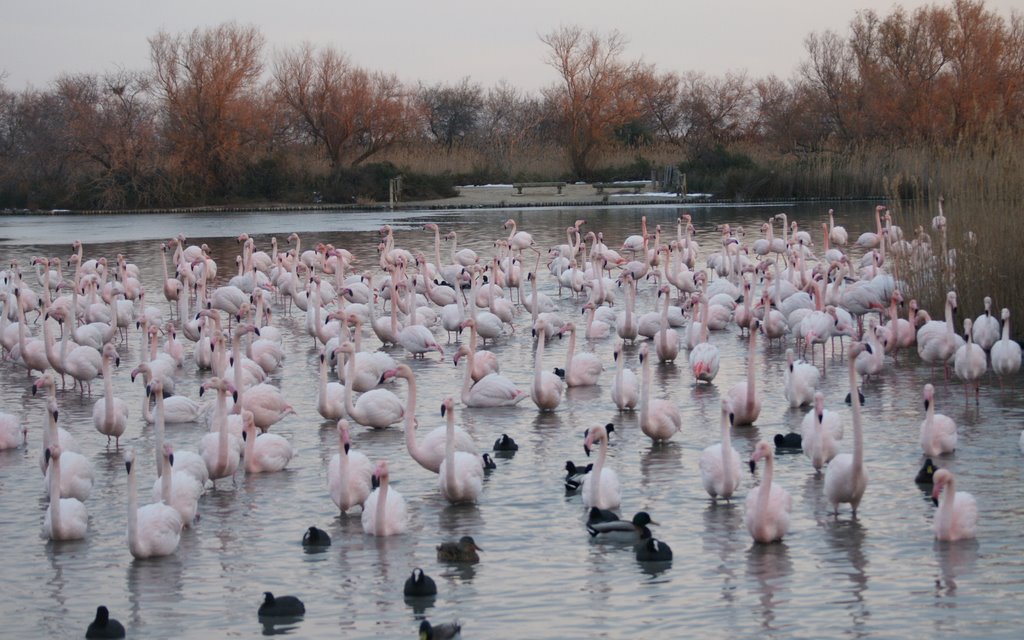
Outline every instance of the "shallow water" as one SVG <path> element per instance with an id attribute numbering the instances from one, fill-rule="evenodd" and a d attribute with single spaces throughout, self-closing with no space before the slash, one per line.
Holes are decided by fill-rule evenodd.
<path id="1" fill-rule="evenodd" d="M 675 365 L 654 365 L 653 394 L 675 400 L 683 416 L 683 432 L 657 447 L 639 430 L 635 413 L 619 413 L 610 399 L 613 339 L 578 344 L 607 362 L 599 387 L 569 389 L 557 411 L 541 414 L 528 399 L 512 409 L 457 409 L 457 418 L 485 451 L 504 432 L 521 445 L 514 457 L 498 459 L 477 506 L 448 506 L 438 493 L 436 477 L 408 458 L 400 426 L 378 431 L 353 426 L 353 448 L 390 463 L 392 484 L 408 501 L 412 524 L 406 534 L 384 539 L 363 535 L 357 510 L 340 518 L 326 491 L 326 466 L 337 445 L 336 431 L 315 410 L 317 352 L 300 316 L 275 305 L 275 320 L 287 334 L 288 358 L 273 378 L 298 411 L 273 427 L 299 451 L 285 472 L 220 482 L 199 501 L 200 522 L 184 533 L 178 552 L 167 558 L 133 562 L 126 545 L 124 449 L 137 449 L 142 503 L 154 476 L 152 429 L 141 419 L 142 383 L 128 379 L 140 356 L 137 332 L 119 347 L 122 363 L 113 375 L 114 392 L 131 406 L 128 430 L 118 451 L 91 427 L 91 406 L 103 393 L 98 380 L 91 397 L 59 390 L 60 424 L 74 433 L 96 470 L 87 540 L 52 544 L 39 534 L 46 503 L 38 465 L 45 402 L 31 395 L 23 367 L 0 363 L 2 405 L 30 426 L 29 446 L 0 453 L 0 534 L 6 554 L 3 636 L 80 636 L 101 603 L 137 637 L 248 637 L 283 632 L 298 637 L 414 637 L 422 615 L 434 622 L 461 619 L 466 637 L 584 638 L 668 635 L 813 637 L 860 636 L 1016 636 L 1024 594 L 1022 470 L 1017 440 L 1024 422 L 1019 379 L 983 382 L 979 404 L 965 401 L 962 387 L 907 353 L 864 389 L 865 458 L 871 480 L 856 520 L 845 505 L 837 519 L 828 513 L 820 478 L 802 455 L 778 455 L 775 478 L 794 498 L 791 529 L 782 544 L 754 545 L 743 523 L 743 497 L 756 480 L 746 472 L 736 500 L 714 504 L 701 488 L 697 459 L 702 449 L 718 440 L 719 396 L 745 377 L 747 342 L 734 327 L 711 335 L 722 354 L 722 369 L 712 386 L 695 387 L 682 349 Z M 270 236 L 300 232 L 304 249 L 325 241 L 351 250 L 373 273 L 382 214 L 280 213 L 235 216 L 43 217 L 0 219 L 4 264 L 16 258 L 25 266 L 33 255 L 68 256 L 72 239 L 82 239 L 87 257 L 124 255 L 140 266 L 152 305 L 163 307 L 159 242 L 180 232 L 209 245 L 224 280 L 234 274 L 235 235 L 246 230 L 268 252 Z M 673 236 L 679 207 L 403 213 L 390 217 L 398 244 L 432 254 L 432 236 L 420 228 L 429 220 L 459 231 L 459 243 L 489 257 L 510 214 L 545 248 L 564 241 L 564 228 L 582 217 L 613 246 L 638 229 L 641 214 Z M 579 496 L 566 496 L 562 484 L 564 460 L 582 461 L 584 428 L 614 422 L 609 461 L 622 481 L 622 516 L 646 509 L 660 524 L 653 531 L 675 551 L 670 567 L 641 566 L 628 546 L 590 542 Z M 960 448 L 938 462 L 956 473 L 958 488 L 976 495 L 980 516 L 977 542 L 935 543 L 930 527 L 935 507 L 913 480 L 920 463 L 921 386 L 935 381 L 937 409 L 958 421 Z M 759 439 L 798 428 L 805 410 L 789 409 L 782 395 L 783 347 L 758 343 L 754 368 L 764 405 L 755 426 L 733 428 L 734 445 L 745 459 Z M 388 350 L 416 372 L 420 431 L 443 424 L 438 408 L 446 395 L 458 396 L 462 372 L 451 365 L 452 344 L 443 363 L 436 353 L 412 362 L 400 348 Z M 704 255 L 715 249 L 715 225 L 726 221 L 752 230 L 782 207 L 691 208 Z M 527 313 L 520 311 L 516 331 L 489 347 L 500 356 L 502 372 L 527 391 L 533 368 Z M 852 448 L 846 358 L 830 354 L 822 385 L 827 405 L 847 421 L 842 451 Z M 265 629 L 255 614 L 266 590 L 301 597 L 308 614 L 294 625 Z M 480 564 L 461 568 L 437 563 L 434 546 L 468 533 L 484 550 Z M 409 605 L 400 593 L 412 568 L 421 566 L 438 583 L 439 595 L 433 603 Z M 870 203 L 843 203 L 835 213 L 853 236 L 873 226 Z M 335 543 L 323 553 L 305 554 L 300 544 L 304 529 L 314 524 L 328 531 Z M 168 425 L 168 441 L 193 451 L 206 426 Z M 195 399 L 204 374 L 189 360 L 178 376 L 178 391 Z M 553 340 L 544 367 L 562 366 L 567 343 Z M 786 207 L 802 221 L 821 222 L 821 206 Z M 563 295 L 560 313 L 582 325 L 579 302 Z M 654 309 L 655 285 L 643 283 L 638 310 Z M 557 297 L 556 281 L 545 271 L 540 290 Z M 627 364 L 639 372 L 636 346 L 626 346 Z M 380 344 L 367 329 L 363 347 L 376 349 Z M 388 385 L 404 399 L 405 385 Z"/>

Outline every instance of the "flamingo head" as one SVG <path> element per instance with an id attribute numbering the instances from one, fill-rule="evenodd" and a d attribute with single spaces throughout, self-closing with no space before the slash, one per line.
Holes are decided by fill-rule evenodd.
<path id="1" fill-rule="evenodd" d="M 937 469 L 933 475 L 933 488 L 931 496 L 934 504 L 938 507 L 938 500 L 943 490 L 947 484 L 951 484 L 953 480 L 953 475 L 948 469 Z"/>

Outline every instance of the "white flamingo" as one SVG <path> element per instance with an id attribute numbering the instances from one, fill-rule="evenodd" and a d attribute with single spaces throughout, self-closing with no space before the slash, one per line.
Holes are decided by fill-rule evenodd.
<path id="1" fill-rule="evenodd" d="M 995 374 L 1000 377 L 1001 383 L 1003 377 L 1017 374 L 1021 367 L 1021 349 L 1020 344 L 1010 338 L 1010 312 L 1009 308 L 1002 308 L 1001 316 L 1003 324 L 1002 329 L 1002 338 L 994 344 L 990 353 L 992 369 Z"/>
<path id="2" fill-rule="evenodd" d="M 441 414 L 446 417 L 444 458 L 441 463 L 438 472 L 439 489 L 443 497 L 451 503 L 468 503 L 476 502 L 482 490 L 483 468 L 480 457 L 474 454 L 456 450 L 456 436 L 453 398 L 449 397 L 442 402 Z"/>
<path id="3" fill-rule="evenodd" d="M 622 339 L 617 339 L 612 353 L 616 364 L 616 371 L 611 390 L 611 396 L 613 401 L 620 410 L 631 410 L 635 408 L 639 399 L 639 390 L 638 383 L 635 373 L 630 369 L 625 368 L 623 350 L 624 343 Z"/>
<path id="4" fill-rule="evenodd" d="M 843 426 L 841 418 L 838 413 L 824 408 L 824 394 L 819 391 L 814 394 L 814 409 L 806 414 L 802 422 L 802 448 L 804 453 L 811 461 L 813 467 L 819 472 L 824 465 L 832 460 L 838 453 L 838 441 L 843 437 Z"/>
<path id="5" fill-rule="evenodd" d="M 614 429 L 610 423 L 604 426 L 598 425 L 587 430 L 584 445 L 585 452 L 588 457 L 595 441 L 601 443 L 597 459 L 591 471 L 584 476 L 581 487 L 582 498 L 584 506 L 605 509 L 614 509 L 620 506 L 621 500 L 619 479 L 617 473 L 612 468 L 605 468 L 608 444 L 608 433 Z"/>
<path id="6" fill-rule="evenodd" d="M 247 474 L 258 473 L 273 473 L 283 470 L 294 455 L 294 451 L 290 443 L 282 436 L 272 433 L 263 433 L 257 437 L 256 428 L 252 412 L 243 409 L 241 413 L 243 430 L 245 469 Z"/>
<path id="7" fill-rule="evenodd" d="M 728 399 L 724 398 L 721 401 L 720 430 L 720 442 L 707 447 L 702 451 L 699 462 L 702 483 L 705 490 L 712 499 L 722 498 L 728 501 L 741 483 L 741 469 L 739 455 L 731 444 L 731 429 L 733 416 Z"/>
<path id="8" fill-rule="evenodd" d="M 954 541 L 975 538 L 978 516 L 976 502 L 973 496 L 966 492 L 957 492 L 955 488 L 955 481 L 952 472 L 946 469 L 940 469 L 934 473 L 932 497 L 939 504 L 934 518 L 933 529 L 936 539 L 942 541 Z"/>
<path id="9" fill-rule="evenodd" d="M 728 396 L 735 418 L 735 425 L 749 425 L 756 421 L 760 413 L 762 403 L 761 398 L 757 393 L 755 379 L 756 339 L 757 331 L 756 327 L 750 331 L 748 351 L 747 374 L 747 380 L 736 384 L 728 391 Z"/>
<path id="10" fill-rule="evenodd" d="M 347 342 L 338 347 L 339 351 L 346 354 L 348 358 L 345 389 L 345 409 L 351 419 L 358 424 L 378 429 L 385 428 L 400 421 L 405 413 L 401 402 L 395 394 L 385 389 L 372 389 L 361 394 L 354 404 L 352 398 L 352 382 L 355 377 L 355 359 L 354 346 Z M 384 376 L 389 374 L 385 371 Z"/>
<path id="11" fill-rule="evenodd" d="M 99 433 L 107 436 L 108 445 L 111 437 L 115 438 L 115 446 L 119 446 L 119 438 L 125 433 L 129 413 L 127 404 L 120 398 L 115 397 L 113 389 L 111 364 L 119 365 L 119 357 L 115 347 L 109 343 L 104 346 L 102 358 L 102 374 L 104 385 L 104 397 L 94 403 L 92 412 L 94 426 Z M 148 403 L 148 398 L 144 401 Z"/>
<path id="12" fill-rule="evenodd" d="M 964 334 L 966 338 L 966 342 L 958 348 L 954 356 L 954 372 L 965 384 L 965 399 L 969 388 L 973 386 L 977 402 L 980 395 L 980 380 L 987 370 L 987 357 L 984 349 L 973 342 L 972 327 L 972 322 L 968 317 L 964 322 Z"/>
<path id="13" fill-rule="evenodd" d="M 367 457 L 360 452 L 351 449 L 348 420 L 341 419 L 336 423 L 339 437 L 339 450 L 330 460 L 328 470 L 328 488 L 332 499 L 343 514 L 358 504 L 361 508 L 372 491 L 373 467 Z"/>
<path id="14" fill-rule="evenodd" d="M 838 516 L 839 504 L 849 503 L 855 516 L 868 482 L 868 476 L 863 457 L 863 439 L 859 393 L 856 384 L 856 374 L 854 362 L 857 356 L 866 346 L 862 343 L 853 343 L 850 348 L 849 357 L 849 383 L 851 399 L 853 423 L 853 454 L 845 453 L 836 455 L 829 464 L 825 476 L 824 492 L 828 502 L 832 505 L 835 515 Z"/>
<path id="15" fill-rule="evenodd" d="M 788 532 L 792 507 L 792 499 L 788 492 L 781 486 L 774 482 L 774 453 L 772 444 L 766 441 L 759 441 L 750 461 L 754 464 L 761 459 L 765 462 L 764 471 L 761 483 L 748 492 L 745 503 L 744 521 L 751 536 L 757 543 L 771 543 L 781 540 Z"/>
<path id="16" fill-rule="evenodd" d="M 641 385 L 639 415 L 639 421 L 642 432 L 656 442 L 663 442 L 668 440 L 681 429 L 681 415 L 677 406 L 674 402 L 660 398 L 650 399 L 651 376 L 648 347 L 646 342 L 640 345 L 639 357 L 641 365 Z"/>
<path id="17" fill-rule="evenodd" d="M 169 555 L 175 552 L 179 544 L 183 523 L 181 516 L 177 510 L 162 502 L 151 503 L 139 508 L 137 504 L 137 489 L 135 457 L 134 451 L 130 450 L 125 454 L 125 464 L 128 475 L 128 546 L 133 557 L 140 559 Z"/>
<path id="18" fill-rule="evenodd" d="M 816 367 L 802 360 L 796 360 L 792 349 L 787 349 L 786 353 L 787 361 L 787 366 L 784 372 L 784 395 L 790 406 L 794 408 L 805 405 L 810 404 L 813 400 L 820 377 L 820 372 Z"/>
<path id="19" fill-rule="evenodd" d="M 568 332 L 570 334 L 565 363 L 564 378 L 566 385 L 571 387 L 596 385 L 604 366 L 599 357 L 591 352 L 575 353 L 576 339 L 576 327 L 574 322 L 568 322 L 562 327 L 561 334 Z"/>
<path id="20" fill-rule="evenodd" d="M 61 479 L 60 460 L 62 453 L 62 448 L 58 443 L 54 443 L 45 450 L 44 455 L 48 468 L 52 468 L 49 479 L 50 484 L 49 501 L 49 507 L 44 517 L 43 528 L 43 534 L 52 540 L 73 540 L 85 538 L 88 528 L 88 515 L 86 507 L 82 501 L 74 497 L 60 498 Z"/>
<path id="21" fill-rule="evenodd" d="M 558 407 L 561 401 L 563 390 L 563 381 L 558 376 L 551 372 L 543 370 L 543 359 L 545 339 L 546 322 L 541 318 L 534 330 L 537 342 L 534 367 L 534 377 L 531 387 L 531 398 L 540 411 L 552 411 Z"/>
<path id="22" fill-rule="evenodd" d="M 935 456 L 954 452 L 958 442 L 957 425 L 953 419 L 943 414 L 936 413 L 934 403 L 934 385 L 926 384 L 923 390 L 924 406 L 927 414 L 920 427 L 920 444 L 925 456 Z"/>
<path id="23" fill-rule="evenodd" d="M 374 475 L 380 485 L 371 493 L 364 503 L 361 519 L 362 527 L 366 534 L 378 536 L 389 536 L 404 533 L 408 525 L 408 518 L 405 498 L 400 492 L 389 487 L 389 474 L 387 462 L 383 460 L 377 464 Z"/>
<path id="24" fill-rule="evenodd" d="M 518 388 L 512 380 L 499 373 L 488 373 L 474 383 L 471 372 L 475 368 L 475 360 L 479 354 L 466 345 L 461 345 L 455 355 L 454 362 L 457 367 L 460 357 L 464 356 L 466 360 L 466 368 L 464 373 L 460 399 L 466 407 L 483 407 L 514 406 L 526 398 L 528 394 Z"/>
<path id="25" fill-rule="evenodd" d="M 198 501 L 203 492 L 203 487 L 189 472 L 177 471 L 173 469 L 175 458 L 173 449 L 170 444 L 165 443 L 162 448 L 161 472 L 160 476 L 153 484 L 152 495 L 154 502 L 162 501 L 173 508 L 178 512 L 185 527 L 189 527 L 195 521 L 198 507 Z"/>

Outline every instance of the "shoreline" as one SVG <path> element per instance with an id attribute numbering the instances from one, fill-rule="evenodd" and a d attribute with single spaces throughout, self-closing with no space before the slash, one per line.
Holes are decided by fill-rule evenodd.
<path id="1" fill-rule="evenodd" d="M 277 204 L 263 203 L 134 209 L 64 209 L 42 210 L 0 210 L 0 216 L 31 215 L 146 215 L 172 213 L 217 213 L 288 212 L 425 211 L 491 209 L 551 208 L 678 205 L 745 204 L 752 205 L 803 202 L 828 202 L 887 199 L 881 196 L 817 198 L 787 198 L 748 200 L 737 200 L 733 198 L 720 198 L 704 194 L 679 195 L 647 192 L 635 193 L 629 188 L 607 190 L 603 193 L 596 193 L 592 184 L 567 184 L 560 195 L 549 188 L 538 192 L 517 194 L 511 185 L 459 186 L 459 196 L 444 199 L 395 202 L 394 206 L 387 203 L 283 203 Z"/>

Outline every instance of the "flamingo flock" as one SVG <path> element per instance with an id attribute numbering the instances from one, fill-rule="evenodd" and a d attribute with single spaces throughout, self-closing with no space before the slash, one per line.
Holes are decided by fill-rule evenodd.
<path id="1" fill-rule="evenodd" d="M 432 472 L 441 501 L 481 508 L 495 478 L 470 429 L 456 422 L 465 412 L 502 411 L 511 416 L 563 415 L 581 392 L 610 400 L 609 422 L 584 426 L 583 445 L 594 466 L 575 480 L 582 507 L 613 513 L 638 496 L 638 489 L 620 483 L 615 443 L 627 424 L 635 424 L 651 448 L 699 445 L 699 464 L 680 471 L 679 482 L 699 483 L 714 503 L 743 497 L 744 524 L 755 543 L 775 543 L 788 535 L 794 503 L 771 443 L 753 437 L 767 407 L 780 403 L 803 414 L 802 446 L 831 517 L 871 518 L 872 425 L 863 424 L 860 398 L 916 354 L 935 370 L 923 393 L 919 440 L 922 453 L 946 467 L 957 455 L 957 425 L 935 410 L 937 390 L 956 376 L 969 402 L 991 376 L 1011 384 L 1021 365 L 1021 347 L 1011 338 L 1007 308 L 997 317 L 989 297 L 980 316 L 956 329 L 957 293 L 950 290 L 935 321 L 911 299 L 908 317 L 900 317 L 908 286 L 894 276 L 896 263 L 911 256 L 885 207 L 877 207 L 873 227 L 853 243 L 830 211 L 820 256 L 810 235 L 782 213 L 761 224 L 762 236 L 749 243 L 741 230 L 722 224 L 711 247 L 696 243 L 690 216 L 679 217 L 675 239 L 643 218 L 639 232 L 611 247 L 581 219 L 566 230 L 566 243 L 546 250 L 512 218 L 494 230 L 493 253 L 431 222 L 418 231 L 382 226 L 376 257 L 321 243 L 303 251 L 299 235 L 288 236 L 289 250 L 258 251 L 255 237 L 242 233 L 232 275 L 223 273 L 207 248 L 180 235 L 159 244 L 162 277 L 150 283 L 124 256 L 88 258 L 80 242 L 66 260 L 35 257 L 38 292 L 15 265 L 3 273 L 3 367 L 21 367 L 45 395 L 46 413 L 40 456 L 48 499 L 42 518 L 44 536 L 57 541 L 89 537 L 88 506 L 97 471 L 58 422 L 61 402 L 89 398 L 96 436 L 126 463 L 127 551 L 137 559 L 172 555 L 203 511 L 207 494 L 238 486 L 239 479 L 281 472 L 320 457 L 296 451 L 286 434 L 322 420 L 337 434 L 324 454 L 323 501 L 343 517 L 358 509 L 364 534 L 384 538 L 417 530 L 425 506 L 406 499 L 397 487 L 417 480 L 412 468 Z M 956 489 L 950 469 L 934 474 L 934 536 L 942 541 L 974 537 L 979 514 L 973 497 Z M 656 382 L 682 350 L 688 354 L 680 383 L 716 397 L 720 419 L 688 424 L 676 396 Z M 300 357 L 298 339 L 314 351 L 306 384 L 317 393 L 315 407 L 295 407 L 280 386 L 284 361 Z M 837 408 L 843 400 L 822 393 L 828 361 L 844 361 L 852 412 L 852 442 L 847 446 Z M 417 376 L 435 364 L 453 373 L 439 412 L 417 411 Z M 155 426 L 153 503 L 138 507 L 140 423 Z M 374 461 L 352 447 L 357 433 L 404 430 L 404 449 Z M 0 415 L 0 448 L 39 447 L 15 414 Z M 745 342 L 742 379 L 721 380 L 722 346 L 739 334 Z M 164 442 L 165 427 L 184 423 L 204 424 L 207 432 L 189 448 Z M 511 342 L 527 343 L 533 366 L 516 366 L 497 355 Z M 784 397 L 767 403 L 763 371 L 778 365 Z M 642 526 L 638 557 L 669 548 Z M 138 397 L 117 397 L 128 375 L 120 362 L 134 354 L 138 360 L 130 376 Z M 199 396 L 190 398 L 192 376 L 200 375 Z M 418 245 L 433 240 L 432 263 Z M 442 239 L 451 245 L 447 260 L 441 254 Z"/>

